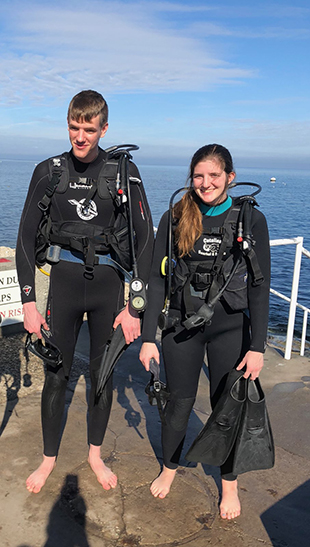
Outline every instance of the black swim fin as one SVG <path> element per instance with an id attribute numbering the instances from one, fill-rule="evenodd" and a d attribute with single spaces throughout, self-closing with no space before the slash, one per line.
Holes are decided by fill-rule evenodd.
<path id="1" fill-rule="evenodd" d="M 233 473 L 237 475 L 254 470 L 273 468 L 275 457 L 273 436 L 265 401 L 265 397 L 258 378 L 253 381 L 248 380 L 247 398 L 244 406 L 240 425 L 235 446 L 234 454 Z"/>
<path id="2" fill-rule="evenodd" d="M 123 353 L 127 348 L 129 344 L 126 343 L 121 324 L 119 324 L 113 332 L 110 338 L 107 342 L 105 350 L 100 365 L 96 394 L 98 396 L 101 394 L 106 384 L 114 369 L 117 362 Z"/>
<path id="3" fill-rule="evenodd" d="M 188 451 L 185 457 L 188 461 L 200 462 L 212 465 L 220 466 L 225 462 L 231 451 L 236 439 L 243 407 L 246 399 L 246 387 L 247 381 L 243 377 L 244 372 L 233 369 L 228 375 L 225 387 L 223 392 L 208 420 Z"/>

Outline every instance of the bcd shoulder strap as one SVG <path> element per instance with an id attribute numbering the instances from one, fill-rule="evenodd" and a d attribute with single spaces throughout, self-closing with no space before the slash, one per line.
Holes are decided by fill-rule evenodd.
<path id="1" fill-rule="evenodd" d="M 82 179 L 83 183 L 88 181 L 92 187 L 86 199 L 88 203 L 97 191 L 100 199 L 109 199 L 112 197 L 113 201 L 118 205 L 117 195 L 118 173 L 119 158 L 115 154 L 114 157 L 108 155 L 101 168 L 97 180 L 80 177 L 70 177 L 69 173 L 68 158 L 68 152 L 65 152 L 60 155 L 53 157 L 48 160 L 49 177 L 49 181 L 45 189 L 45 193 L 38 205 L 42 211 L 47 212 L 49 208 L 52 198 L 55 192 L 60 193 L 64 193 L 67 189 L 70 182 L 80 183 Z M 140 179 L 129 174 L 129 183 L 141 183 Z"/>
<path id="2" fill-rule="evenodd" d="M 48 159 L 49 175 L 49 181 L 45 189 L 45 193 L 41 200 L 38 202 L 38 206 L 45 214 L 48 210 L 53 196 L 57 188 L 62 192 L 66 190 L 59 187 L 68 186 L 69 176 L 69 172 L 67 160 L 64 153 L 63 155 Z"/>

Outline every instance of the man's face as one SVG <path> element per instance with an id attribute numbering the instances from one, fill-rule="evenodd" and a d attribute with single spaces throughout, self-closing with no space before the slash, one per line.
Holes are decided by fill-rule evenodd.
<path id="1" fill-rule="evenodd" d="M 74 156 L 83 163 L 89 163 L 95 160 L 98 154 L 98 145 L 99 141 L 105 134 L 108 128 L 108 123 L 102 126 L 100 124 L 100 117 L 98 116 L 94 117 L 88 122 L 75 121 L 70 118 L 68 121 L 69 138 L 72 146 Z"/>

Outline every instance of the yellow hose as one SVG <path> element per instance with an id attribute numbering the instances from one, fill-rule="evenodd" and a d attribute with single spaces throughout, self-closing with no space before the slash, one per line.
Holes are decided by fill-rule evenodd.
<path id="1" fill-rule="evenodd" d="M 161 274 L 164 276 L 168 275 L 167 274 L 167 269 L 166 265 L 167 265 L 168 256 L 165 256 L 162 261 L 161 264 Z"/>
<path id="2" fill-rule="evenodd" d="M 38 268 L 40 272 L 42 272 L 44 275 L 49 276 L 50 276 L 50 273 L 45 271 L 43 268 Z"/>

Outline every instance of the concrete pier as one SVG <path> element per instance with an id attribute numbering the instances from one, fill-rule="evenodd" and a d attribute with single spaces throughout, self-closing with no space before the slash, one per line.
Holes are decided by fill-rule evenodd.
<path id="1" fill-rule="evenodd" d="M 309 358 L 294 357 L 286 362 L 276 350 L 268 347 L 261 379 L 265 392 L 276 445 L 276 463 L 274 469 L 249 473 L 240 476 L 239 481 L 242 515 L 234 521 L 222 521 L 218 513 L 218 504 L 220 480 L 218 469 L 210 466 L 191 465 L 183 459 L 169 495 L 164 500 L 154 499 L 149 490 L 150 482 L 159 474 L 161 461 L 160 422 L 156 408 L 149 405 L 144 389 L 149 377 L 138 360 L 139 341 L 130 346 L 116 367 L 114 378 L 114 401 L 108 429 L 102 451 L 105 461 L 119 477 L 116 490 L 103 491 L 87 464 L 86 411 L 89 382 L 87 370 L 88 336 L 86 322 L 80 334 L 72 378 L 67 393 L 67 410 L 66 423 L 56 467 L 40 494 L 29 494 L 25 486 L 25 478 L 40 464 L 42 448 L 40 420 L 40 395 L 44 374 L 42 363 L 32 355 L 27 365 L 22 350 L 24 335 L 18 335 L 5 340 L 16 362 L 15 368 L 10 370 L 10 353 L 1 356 L 1 400 L 0 533 L 1 547 L 173 547 L 184 545 L 192 547 L 220 546 L 239 547 L 273 546 L 282 547 L 310 547 L 309 501 L 310 497 L 310 367 Z M 191 418 L 184 450 L 184 454 L 210 414 L 208 380 L 204 369 L 201 374 L 199 392 Z"/>

